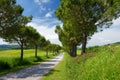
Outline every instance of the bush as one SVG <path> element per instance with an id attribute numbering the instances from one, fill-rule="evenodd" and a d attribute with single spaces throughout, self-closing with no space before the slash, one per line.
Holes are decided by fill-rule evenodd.
<path id="1" fill-rule="evenodd" d="M 0 72 L 1 70 L 10 69 L 11 67 L 9 64 L 9 63 L 2 61 L 0 61 Z"/>
<path id="2" fill-rule="evenodd" d="M 26 59 L 25 59 L 22 61 L 18 61 L 17 66 L 28 65 L 32 63 L 28 60 Z"/>
<path id="3" fill-rule="evenodd" d="M 93 46 L 95 47 L 90 47 L 86 49 L 89 51 L 94 51 L 95 52 L 99 50 L 101 48 L 98 46 Z"/>

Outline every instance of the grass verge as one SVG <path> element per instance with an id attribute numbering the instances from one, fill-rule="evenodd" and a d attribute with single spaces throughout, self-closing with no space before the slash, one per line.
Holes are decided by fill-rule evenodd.
<path id="1" fill-rule="evenodd" d="M 100 47 L 96 46 L 94 47 L 88 48 L 88 50 L 87 54 L 80 56 L 75 57 L 77 58 L 71 58 L 69 55 L 67 58 L 67 63 L 66 67 L 68 68 L 66 68 L 67 74 L 67 79 L 65 80 L 120 80 L 120 45 L 116 45 L 117 44 L 113 45 L 109 45 Z"/>

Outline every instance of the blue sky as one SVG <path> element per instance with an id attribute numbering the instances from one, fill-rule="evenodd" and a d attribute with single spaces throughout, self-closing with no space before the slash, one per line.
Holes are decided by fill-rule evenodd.
<path id="1" fill-rule="evenodd" d="M 54 29 L 55 31 L 55 26 L 57 25 L 61 25 L 63 24 L 59 21 L 57 19 L 55 15 L 55 11 L 58 6 L 59 6 L 60 2 L 60 0 L 17 0 L 17 4 L 20 4 L 24 9 L 23 15 L 27 16 L 32 15 L 33 17 L 32 21 L 26 25 L 30 25 L 34 27 L 41 35 L 45 36 L 45 38 L 50 40 L 52 42 L 50 43 L 55 43 L 60 44 L 60 42 L 59 42 L 57 34 L 55 34 Z M 104 31 L 96 33 L 92 36 L 91 40 L 88 41 L 88 46 L 98 45 L 102 45 L 106 44 L 120 41 L 120 35 L 119 37 L 120 31 L 120 18 L 116 19 L 118 20 L 113 20 L 113 26 L 112 24 L 111 28 L 105 29 Z M 6 44 L 1 38 L 0 40 L 0 44 Z"/>
<path id="2" fill-rule="evenodd" d="M 60 2 L 58 1 L 60 0 L 17 0 L 17 3 L 21 5 L 24 9 L 23 15 L 30 16 L 28 15 L 32 15 L 34 18 L 41 17 L 39 18 L 43 17 L 47 17 L 51 18 L 55 17 L 55 16 L 54 12 L 57 7 L 58 7 Z"/>
<path id="3" fill-rule="evenodd" d="M 60 44 L 60 42 L 59 42 L 57 34 L 55 34 L 54 30 L 56 25 L 61 25 L 63 24 L 59 21 L 57 19 L 55 15 L 55 11 L 58 6 L 59 6 L 60 2 L 59 0 L 17 0 L 17 3 L 21 5 L 24 9 L 23 15 L 27 16 L 32 15 L 33 17 L 32 22 L 28 23 L 28 25 L 30 25 L 37 29 L 37 30 L 41 35 L 45 36 L 45 38 L 50 40 L 52 43 L 56 43 Z"/>

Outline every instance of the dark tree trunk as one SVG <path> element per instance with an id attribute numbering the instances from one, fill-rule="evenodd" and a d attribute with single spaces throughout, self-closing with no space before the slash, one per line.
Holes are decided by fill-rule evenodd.
<path id="1" fill-rule="evenodd" d="M 37 45 L 35 45 L 35 57 L 37 57 L 37 49 L 38 49 Z"/>
<path id="2" fill-rule="evenodd" d="M 82 48 L 81 55 L 85 53 L 86 53 L 86 48 L 87 40 L 87 36 L 84 32 L 83 34 L 82 43 Z"/>
<path id="3" fill-rule="evenodd" d="M 46 57 L 48 57 L 48 50 L 46 50 Z"/>
<path id="4" fill-rule="evenodd" d="M 76 57 L 77 55 L 77 46 L 75 45 L 73 45 L 70 51 L 70 55 L 73 57 Z"/>
<path id="5" fill-rule="evenodd" d="M 68 52 L 71 57 L 72 50 L 71 48 Z"/>
<path id="6" fill-rule="evenodd" d="M 23 43 L 21 43 L 21 52 L 20 61 L 24 60 L 23 59 L 23 54 L 24 52 L 23 47 Z"/>

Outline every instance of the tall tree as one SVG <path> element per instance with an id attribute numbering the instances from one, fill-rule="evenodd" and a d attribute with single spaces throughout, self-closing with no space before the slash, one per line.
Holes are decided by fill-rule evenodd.
<path id="1" fill-rule="evenodd" d="M 59 27 L 61 26 L 56 26 L 56 30 L 55 31 L 58 35 L 59 36 L 59 40 L 61 41 L 63 46 L 66 51 L 67 49 L 67 51 L 71 56 L 75 57 L 77 55 L 76 51 L 77 49 L 77 45 L 79 45 L 81 41 L 81 37 L 80 39 L 81 36 L 78 34 L 80 34 L 77 28 L 76 27 L 75 25 L 73 30 L 72 27 L 74 26 L 70 23 L 68 22 L 63 24 L 63 28 Z"/>
<path id="2" fill-rule="evenodd" d="M 30 27 L 26 26 L 21 26 L 17 27 L 18 29 L 16 31 L 16 33 L 13 31 L 14 34 L 10 35 L 12 36 L 8 35 L 8 38 L 6 33 L 6 36 L 7 38 L 5 38 L 5 41 L 12 43 L 18 43 L 19 47 L 20 45 L 21 50 L 20 61 L 24 60 L 23 59 L 24 51 L 24 47 L 28 42 L 31 36 L 30 37 L 31 31 Z M 15 28 L 14 27 L 14 29 L 15 29 Z"/>
<path id="3" fill-rule="evenodd" d="M 61 20 L 64 23 L 66 23 L 66 21 L 70 21 L 69 22 L 74 24 L 75 25 L 72 27 L 71 27 L 72 29 L 71 30 L 75 28 L 73 27 L 76 26 L 78 26 L 76 27 L 80 30 L 78 31 L 81 32 L 80 36 L 82 36 L 82 49 L 81 54 L 85 53 L 87 41 L 89 37 L 93 35 L 97 30 L 98 26 L 103 25 L 108 25 L 108 26 L 110 25 L 113 18 L 116 15 L 115 12 L 108 15 L 110 16 L 103 16 L 107 13 L 113 9 L 109 9 L 114 5 L 115 1 L 116 0 L 93 0 L 95 1 L 91 0 L 75 0 L 77 1 L 71 0 L 61 0 L 61 4 L 60 5 L 56 11 L 56 15 L 60 21 Z M 117 10 L 115 9 L 114 11 L 118 11 L 118 8 Z"/>
<path id="4" fill-rule="evenodd" d="M 43 46 L 45 43 L 45 38 L 42 36 L 39 37 L 41 38 L 37 39 L 39 40 L 35 42 L 35 57 L 37 57 L 37 51 L 38 47 L 43 47 Z"/>
<path id="5" fill-rule="evenodd" d="M 29 30 L 27 26 L 26 28 L 26 24 L 31 21 L 32 17 L 32 16 L 27 17 L 25 16 L 20 16 L 19 18 L 19 22 L 14 25 L 15 26 L 9 27 L 5 27 L 7 28 L 3 31 L 2 35 L 3 33 L 2 38 L 4 38 L 5 41 L 12 43 L 13 42 L 17 42 L 21 48 L 21 54 L 20 59 L 22 62 L 23 58 L 23 46 L 24 46 L 29 35 L 28 36 L 29 32 L 28 30 Z"/>
<path id="6" fill-rule="evenodd" d="M 28 44 L 35 47 L 35 57 L 37 57 L 37 53 L 38 47 L 44 45 L 45 41 L 45 38 L 39 34 L 36 30 L 37 29 L 32 28 L 34 27 L 29 27 L 30 31 L 31 31 L 29 35 Z M 32 36 L 32 37 L 31 38 L 31 36 Z"/>
<path id="7" fill-rule="evenodd" d="M 46 57 L 48 57 L 48 53 L 50 48 L 50 44 L 51 44 L 49 40 L 46 40 L 44 45 L 44 49 L 46 52 Z"/>

